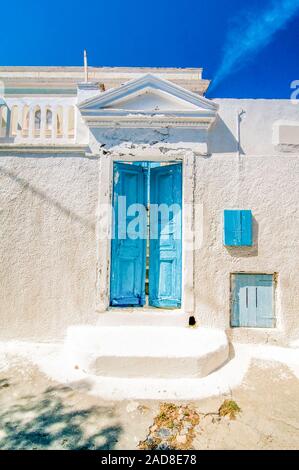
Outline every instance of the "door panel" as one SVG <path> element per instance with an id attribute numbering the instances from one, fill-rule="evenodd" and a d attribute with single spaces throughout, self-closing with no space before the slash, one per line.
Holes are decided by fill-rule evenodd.
<path id="1" fill-rule="evenodd" d="M 182 259 L 182 173 L 181 164 L 174 164 L 152 168 L 150 172 L 150 260 L 149 283 L 149 304 L 158 307 L 180 307 L 181 303 Z"/>
<path id="2" fill-rule="evenodd" d="M 145 171 L 141 166 L 121 163 L 114 163 L 113 220 L 113 236 L 111 250 L 111 305 L 115 306 L 144 305 L 145 301 L 145 268 L 146 246 L 146 206 L 147 194 L 145 180 Z M 144 207 L 144 211 L 138 211 L 138 208 L 132 208 L 132 204 L 140 204 Z"/>

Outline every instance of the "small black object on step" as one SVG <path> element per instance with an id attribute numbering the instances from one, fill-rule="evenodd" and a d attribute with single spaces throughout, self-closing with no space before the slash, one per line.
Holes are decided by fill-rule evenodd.
<path id="1" fill-rule="evenodd" d="M 189 319 L 189 326 L 195 326 L 196 324 L 196 320 L 194 316 L 190 316 Z"/>

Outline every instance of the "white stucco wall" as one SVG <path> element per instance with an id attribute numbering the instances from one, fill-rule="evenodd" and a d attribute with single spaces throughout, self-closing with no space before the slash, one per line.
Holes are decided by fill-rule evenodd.
<path id="1" fill-rule="evenodd" d="M 230 288 L 230 272 L 277 273 L 275 293 L 275 312 L 277 327 L 272 330 L 235 328 L 229 332 L 234 338 L 251 340 L 282 341 L 288 336 L 298 337 L 299 327 L 299 295 L 297 287 L 299 283 L 298 261 L 299 257 L 299 184 L 299 151 L 291 145 L 282 149 L 272 144 L 273 123 L 281 118 L 299 122 L 299 107 L 286 100 L 216 100 L 220 105 L 220 127 L 223 131 L 217 134 L 218 121 L 210 135 L 210 158 L 197 158 L 195 201 L 204 203 L 204 227 L 203 248 L 196 253 L 195 260 L 196 311 L 203 324 L 211 324 L 225 328 L 229 328 L 230 306 L 229 302 Z M 223 246 L 222 239 L 223 224 L 222 216 L 224 208 L 231 209 L 251 209 L 254 217 L 254 246 L 250 248 L 227 248 Z M 247 112 L 241 124 L 241 155 L 239 159 L 236 155 L 223 155 L 220 151 L 222 138 L 230 129 L 236 136 L 236 113 L 242 108 Z"/>
<path id="2" fill-rule="evenodd" d="M 298 183 L 299 163 L 298 157 L 243 157 L 239 163 L 237 158 L 229 157 L 219 162 L 222 157 L 214 156 L 209 159 L 196 159 L 196 179 L 195 201 L 203 203 L 204 211 L 203 222 L 204 232 L 202 249 L 196 251 L 195 282 L 196 313 L 202 324 L 225 328 L 229 327 L 230 272 L 277 273 L 277 280 L 275 304 L 275 313 L 277 320 L 277 328 L 267 333 L 263 330 L 255 329 L 233 329 L 234 335 L 243 339 L 261 337 L 281 338 L 285 333 L 298 336 L 299 276 L 298 266 L 299 252 L 298 234 L 299 226 L 298 201 L 299 197 Z M 225 209 L 251 209 L 253 214 L 254 247 L 231 248 L 223 246 L 223 211 Z"/>
<path id="3" fill-rule="evenodd" d="M 0 294 L 1 338 L 39 338 L 44 340 L 62 337 L 69 323 L 89 321 L 95 310 L 96 247 L 95 238 L 95 211 L 98 194 L 98 161 L 71 155 L 27 155 L 0 157 L 0 202 L 1 218 L 0 267 Z"/>
<path id="4" fill-rule="evenodd" d="M 299 155 L 299 149 L 291 145 L 289 149 L 285 147 L 281 149 L 273 144 L 273 124 L 278 121 L 283 120 L 298 122 L 299 118 L 299 100 L 296 104 L 289 100 L 266 100 L 260 99 L 256 100 L 252 99 L 215 99 L 214 101 L 219 104 L 219 117 L 214 126 L 213 131 L 209 133 L 209 153 L 216 154 L 230 153 L 236 149 L 237 126 L 236 121 L 237 114 L 240 110 L 244 110 L 245 114 L 242 120 L 240 132 L 241 146 L 241 152 L 247 155 L 260 156 L 264 156 L 285 155 L 289 152 Z"/>
<path id="5" fill-rule="evenodd" d="M 241 271 L 264 273 L 277 273 L 275 312 L 277 317 L 277 328 L 272 330 L 236 329 L 231 334 L 242 339 L 283 342 L 299 334 L 299 272 L 298 268 L 299 250 L 298 236 L 299 228 L 299 152 L 295 147 L 280 149 L 272 143 L 272 125 L 277 119 L 299 121 L 299 107 L 286 100 L 216 100 L 219 105 L 219 118 L 210 130 L 155 129 L 96 129 L 90 132 L 90 159 L 82 155 L 20 154 L 0 154 L 0 198 L 1 220 L 0 259 L 0 295 L 1 337 L 50 339 L 63 337 L 69 324 L 81 323 L 95 323 L 99 314 L 97 307 L 101 270 L 108 268 L 102 261 L 109 251 L 102 253 L 97 240 L 97 209 L 99 200 L 109 189 L 107 166 L 110 159 L 189 159 L 194 167 L 194 184 L 190 189 L 199 208 L 203 207 L 203 243 L 194 253 L 194 276 L 193 285 L 196 316 L 200 325 L 229 328 L 230 302 L 230 273 Z M 230 249 L 222 245 L 222 210 L 234 208 L 251 209 L 254 217 L 254 246 L 250 248 Z M 240 128 L 240 158 L 237 153 L 237 112 L 241 109 L 247 111 Z M 202 213 L 196 213 L 194 219 L 199 219 Z"/>

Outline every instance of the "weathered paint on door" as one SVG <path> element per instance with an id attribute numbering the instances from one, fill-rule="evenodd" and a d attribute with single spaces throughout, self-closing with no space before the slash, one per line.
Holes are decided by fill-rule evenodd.
<path id="1" fill-rule="evenodd" d="M 145 269 L 146 247 L 146 204 L 147 196 L 145 170 L 142 166 L 129 164 L 118 163 L 114 163 L 113 219 L 113 232 L 111 260 L 111 305 L 116 306 L 131 306 L 129 305 L 142 306 L 145 302 Z M 132 208 L 132 204 L 142 204 L 145 210 L 137 212 Z M 133 223 L 137 215 L 139 224 Z"/>
<path id="2" fill-rule="evenodd" d="M 156 307 L 179 307 L 181 303 L 182 261 L 182 169 L 181 164 L 174 164 L 157 167 L 150 170 L 150 257 L 149 280 L 149 304 Z"/>
<path id="3" fill-rule="evenodd" d="M 268 328 L 274 326 L 273 303 L 273 276 L 264 274 L 234 274 L 232 280 L 232 312 L 231 325 L 235 327 L 259 327 Z"/>

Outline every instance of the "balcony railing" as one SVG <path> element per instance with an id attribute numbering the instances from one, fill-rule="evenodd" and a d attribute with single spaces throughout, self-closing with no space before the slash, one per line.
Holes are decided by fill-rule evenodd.
<path id="1" fill-rule="evenodd" d="M 77 114 L 77 110 L 74 98 L 68 98 L 57 100 L 48 100 L 44 98 L 27 100 L 23 98 L 19 100 L 7 98 L 4 103 L 0 104 L 0 143 L 31 144 L 45 145 L 50 144 L 56 144 L 56 145 L 75 142 L 76 138 Z"/>

